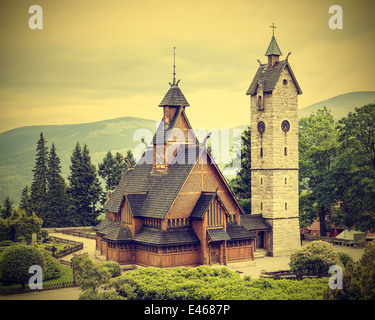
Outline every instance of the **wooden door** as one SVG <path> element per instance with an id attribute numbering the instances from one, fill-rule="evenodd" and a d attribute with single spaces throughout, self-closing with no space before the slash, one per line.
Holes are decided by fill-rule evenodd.
<path id="1" fill-rule="evenodd" d="M 211 259 L 211 264 L 216 264 L 220 263 L 220 243 L 216 242 L 212 243 L 211 243 L 210 247 Z"/>

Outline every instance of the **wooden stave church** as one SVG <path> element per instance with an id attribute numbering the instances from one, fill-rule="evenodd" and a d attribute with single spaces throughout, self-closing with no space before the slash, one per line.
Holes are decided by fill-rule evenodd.
<path id="1" fill-rule="evenodd" d="M 163 117 L 152 141 L 151 148 L 146 143 L 146 150 L 136 166 L 126 172 L 104 208 L 106 212 L 106 219 L 92 229 L 96 232 L 96 249 L 108 260 L 116 261 L 121 264 L 162 267 L 191 266 L 219 264 L 226 265 L 232 262 L 249 261 L 254 260 L 254 253 L 259 247 L 267 250 L 270 227 L 259 214 L 245 214 L 223 175 L 211 156 L 204 143 L 199 143 L 195 136 L 186 114 L 186 109 L 189 105 L 174 77 L 169 89 L 159 106 L 163 109 Z"/>

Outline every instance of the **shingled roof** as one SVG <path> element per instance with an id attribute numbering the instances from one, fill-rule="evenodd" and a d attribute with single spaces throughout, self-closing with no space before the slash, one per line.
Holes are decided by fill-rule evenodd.
<path id="1" fill-rule="evenodd" d="M 200 242 L 194 231 L 191 227 L 187 227 L 169 228 L 165 231 L 155 227 L 143 226 L 135 236 L 134 239 L 135 242 L 152 245 L 158 245 L 162 246 L 169 245 L 199 244 Z"/>
<path id="2" fill-rule="evenodd" d="M 226 230 L 231 240 L 234 240 L 249 239 L 257 237 L 255 233 L 248 230 L 244 227 L 242 225 L 238 225 L 235 223 L 229 223 L 228 221 L 226 228 Z M 242 222 L 242 217 L 244 216 L 241 216 L 241 220 Z"/>
<path id="3" fill-rule="evenodd" d="M 274 89 L 276 84 L 279 79 L 282 72 L 285 68 L 287 68 L 297 89 L 297 93 L 301 94 L 302 92 L 287 59 L 276 63 L 273 67 L 269 67 L 268 64 L 261 64 L 258 69 L 255 76 L 246 93 L 248 95 L 254 95 L 256 92 L 257 86 L 261 86 L 264 93 L 271 93 Z"/>
<path id="4" fill-rule="evenodd" d="M 126 173 L 105 206 L 106 211 L 117 213 L 120 211 L 121 205 L 126 193 L 126 198 L 130 205 L 133 216 L 139 217 L 164 218 L 181 188 L 194 166 L 200 155 L 205 150 L 205 146 L 187 145 L 180 148 L 176 156 L 170 165 L 167 174 L 153 172 L 153 149 L 148 149 L 135 167 Z"/>
<path id="5" fill-rule="evenodd" d="M 241 216 L 241 225 L 246 229 L 249 231 L 256 230 L 270 230 L 271 226 L 267 224 L 261 214 L 246 214 Z"/>
<path id="6" fill-rule="evenodd" d="M 280 49 L 278 45 L 274 36 L 273 36 L 266 52 L 265 56 L 274 55 L 276 55 L 281 56 L 282 54 Z"/>
<path id="7" fill-rule="evenodd" d="M 217 193 L 213 192 L 202 192 L 197 202 L 190 215 L 191 220 L 192 219 L 203 219 L 205 214 L 207 211 L 210 205 L 214 199 Z"/>
<path id="8" fill-rule="evenodd" d="M 121 242 L 132 241 L 132 236 L 129 228 L 125 225 L 121 225 L 121 221 L 113 221 L 108 219 L 104 219 L 100 224 L 93 228 L 97 233 L 99 233 L 103 234 L 103 239 L 115 242 Z"/>
<path id="9" fill-rule="evenodd" d="M 179 84 L 172 84 L 168 91 L 159 105 L 159 107 L 170 106 L 180 106 L 183 104 L 184 107 L 190 106 L 178 85 Z"/>
<path id="10" fill-rule="evenodd" d="M 213 241 L 218 241 L 227 240 L 231 240 L 230 236 L 228 234 L 224 228 L 216 228 L 214 229 L 207 229 L 207 232 L 212 242 Z"/>

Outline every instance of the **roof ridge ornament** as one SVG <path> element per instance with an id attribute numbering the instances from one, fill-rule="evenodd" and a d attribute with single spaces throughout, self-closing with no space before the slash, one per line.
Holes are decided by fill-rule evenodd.
<path id="1" fill-rule="evenodd" d="M 178 85 L 180 81 L 179 79 L 176 83 L 176 79 L 175 75 L 176 77 L 175 66 L 176 68 L 175 63 L 175 51 L 176 47 L 174 47 L 174 56 L 173 71 L 173 80 L 172 84 L 170 81 L 169 84 L 172 87 L 178 86 Z"/>

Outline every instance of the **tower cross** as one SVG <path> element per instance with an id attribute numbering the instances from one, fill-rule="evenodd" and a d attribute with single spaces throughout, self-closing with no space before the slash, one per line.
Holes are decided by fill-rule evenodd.
<path id="1" fill-rule="evenodd" d="M 173 73 L 173 85 L 175 85 L 175 74 L 176 76 L 175 69 L 175 51 L 176 47 L 174 47 L 174 58 Z"/>
<path id="2" fill-rule="evenodd" d="M 274 29 L 277 28 L 276 25 L 275 27 L 273 22 L 272 26 L 269 27 L 273 28 L 272 33 L 273 31 L 273 37 L 274 35 Z"/>

